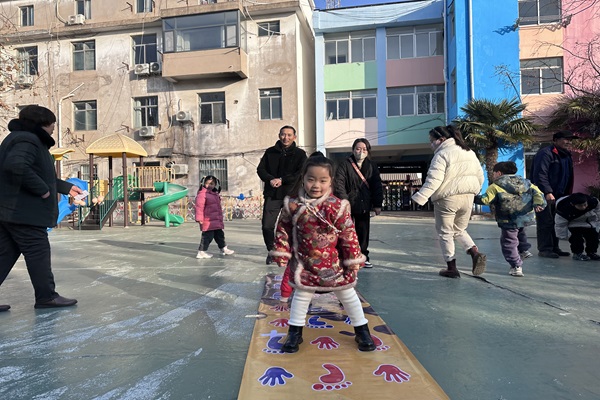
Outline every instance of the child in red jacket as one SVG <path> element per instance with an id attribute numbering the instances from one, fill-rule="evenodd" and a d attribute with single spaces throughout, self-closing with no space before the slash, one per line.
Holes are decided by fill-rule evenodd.
<path id="1" fill-rule="evenodd" d="M 195 200 L 195 220 L 199 223 L 202 233 L 201 240 L 196 258 L 201 259 L 211 258 L 212 254 L 207 253 L 208 247 L 214 238 L 221 251 L 221 255 L 230 255 L 235 252 L 227 248 L 223 229 L 224 229 L 223 213 L 221 205 L 220 190 L 220 184 L 218 179 L 212 175 L 208 175 L 203 179 Z"/>

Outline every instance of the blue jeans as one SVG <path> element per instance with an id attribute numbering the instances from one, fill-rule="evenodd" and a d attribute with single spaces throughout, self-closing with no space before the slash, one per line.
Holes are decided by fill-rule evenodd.
<path id="1" fill-rule="evenodd" d="M 502 252 L 505 259 L 510 265 L 512 267 L 520 267 L 523 262 L 519 254 L 530 249 L 531 245 L 528 241 L 527 236 L 525 232 L 525 228 L 502 228 L 502 231 L 500 239 Z"/>

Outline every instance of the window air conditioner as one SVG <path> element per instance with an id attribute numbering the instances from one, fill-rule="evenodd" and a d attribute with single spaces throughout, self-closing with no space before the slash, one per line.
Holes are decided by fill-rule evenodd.
<path id="1" fill-rule="evenodd" d="M 139 129 L 138 133 L 141 138 L 153 138 L 155 135 L 155 127 L 153 126 L 144 126 Z"/>
<path id="2" fill-rule="evenodd" d="M 171 167 L 172 173 L 175 175 L 187 175 L 188 173 L 188 165 L 186 164 L 172 164 Z"/>
<path id="3" fill-rule="evenodd" d="M 30 87 L 33 83 L 33 76 L 28 74 L 20 74 L 22 75 L 18 75 L 16 81 L 17 85 L 21 86 L 22 87 Z"/>
<path id="4" fill-rule="evenodd" d="M 147 63 L 143 64 L 136 64 L 134 68 L 134 73 L 137 75 L 149 75 L 150 73 L 150 65 Z"/>
<path id="5" fill-rule="evenodd" d="M 155 74 L 160 74 L 162 70 L 162 65 L 158 62 L 152 62 L 150 63 L 149 64 L 149 69 L 150 73 Z"/>
<path id="6" fill-rule="evenodd" d="M 178 111 L 176 115 L 176 121 L 181 122 L 187 122 L 191 121 L 192 117 L 191 112 L 187 111 Z"/>
<path id="7" fill-rule="evenodd" d="M 75 15 L 71 15 L 69 16 L 67 21 L 67 25 L 81 25 L 85 23 L 85 16 L 82 14 L 77 14 Z"/>

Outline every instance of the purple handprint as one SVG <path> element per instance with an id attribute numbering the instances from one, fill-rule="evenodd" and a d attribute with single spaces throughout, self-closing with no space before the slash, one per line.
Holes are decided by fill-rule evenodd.
<path id="1" fill-rule="evenodd" d="M 294 377 L 294 375 L 281 367 L 269 367 L 265 372 L 258 380 L 264 386 L 271 386 L 271 387 L 279 385 L 285 385 L 286 383 L 285 378 L 290 379 Z"/>
<path id="2" fill-rule="evenodd" d="M 321 336 L 310 342 L 310 344 L 316 344 L 318 347 L 318 349 L 323 349 L 328 350 L 335 349 L 339 347 L 339 343 L 336 342 L 333 338 L 325 336 Z"/>
<path id="3" fill-rule="evenodd" d="M 320 321 L 320 316 L 313 316 L 309 318 L 307 326 L 310 328 L 325 329 L 330 329 L 334 327 L 324 321 Z"/>
<path id="4" fill-rule="evenodd" d="M 410 375 L 394 365 L 386 364 L 381 364 L 373 373 L 373 375 L 378 376 L 383 375 L 386 382 L 395 382 L 400 383 L 409 381 Z"/>

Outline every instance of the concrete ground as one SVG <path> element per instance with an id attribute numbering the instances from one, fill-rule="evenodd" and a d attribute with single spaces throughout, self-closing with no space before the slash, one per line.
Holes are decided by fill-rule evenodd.
<path id="1" fill-rule="evenodd" d="M 226 224 L 226 239 L 236 255 L 202 260 L 194 259 L 200 234 L 195 223 L 167 229 L 157 221 L 147 226 L 105 228 L 101 231 L 74 231 L 64 228 L 50 232 L 58 293 L 80 300 L 76 308 L 33 310 L 33 290 L 21 259 L 0 289 L 0 303 L 13 305 L 11 310 L 0 314 L 0 399 L 203 399 L 236 400 L 265 274 L 278 269 L 264 265 L 265 254 L 258 220 L 236 220 Z M 456 281 L 436 275 L 443 263 L 431 218 L 426 214 L 414 219 L 395 216 L 373 217 L 371 255 L 375 268 L 359 273 L 359 290 L 452 399 L 468 400 L 565 399 L 600 399 L 600 262 L 577 262 L 567 258 L 555 260 L 533 257 L 525 261 L 523 278 L 511 277 L 499 250 L 499 230 L 493 221 L 472 221 L 469 230 L 481 250 L 488 253 L 488 269 L 481 279 L 470 276 L 468 255 L 460 253 L 458 260 L 463 276 Z"/>

